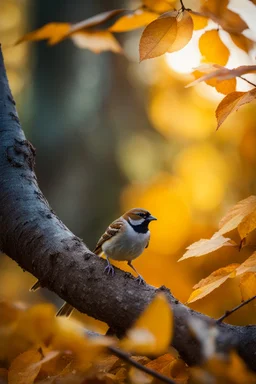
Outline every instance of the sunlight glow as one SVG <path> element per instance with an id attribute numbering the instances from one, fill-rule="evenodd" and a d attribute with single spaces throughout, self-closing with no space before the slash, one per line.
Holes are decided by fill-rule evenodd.
<path id="1" fill-rule="evenodd" d="M 166 53 L 165 58 L 168 66 L 176 72 L 184 74 L 191 73 L 194 68 L 199 66 L 201 57 L 198 47 L 198 43 L 199 35 L 195 32 L 193 37 L 189 43 L 181 50 L 177 52 L 171 53 Z"/>

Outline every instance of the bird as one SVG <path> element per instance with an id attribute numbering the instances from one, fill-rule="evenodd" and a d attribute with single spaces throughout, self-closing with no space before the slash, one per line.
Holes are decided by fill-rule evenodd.
<path id="1" fill-rule="evenodd" d="M 105 254 L 106 258 L 107 264 L 103 272 L 113 277 L 115 273 L 115 270 L 109 259 L 120 261 L 127 261 L 128 265 L 136 272 L 138 276 L 136 280 L 138 280 L 139 284 L 144 284 L 145 281 L 135 268 L 132 263 L 133 260 L 140 256 L 144 249 L 148 247 L 150 239 L 149 223 L 157 219 L 156 217 L 152 216 L 150 212 L 142 208 L 133 208 L 125 213 L 109 225 L 98 241 L 93 252 L 97 255 Z M 73 308 L 69 303 L 65 302 L 55 315 L 68 317 L 72 313 Z M 35 291 L 40 288 L 40 282 L 38 281 L 31 287 L 30 291 Z"/>

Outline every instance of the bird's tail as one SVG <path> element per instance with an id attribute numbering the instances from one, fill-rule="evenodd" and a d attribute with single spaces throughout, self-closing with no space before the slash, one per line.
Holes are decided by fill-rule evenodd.
<path id="1" fill-rule="evenodd" d="M 34 292 L 41 288 L 41 285 L 38 279 L 35 284 L 31 287 L 29 291 L 33 291 Z"/>
<path id="2" fill-rule="evenodd" d="M 56 314 L 57 317 L 62 316 L 69 317 L 71 314 L 74 308 L 73 307 L 73 306 L 66 302 L 61 306 L 61 307 Z"/>

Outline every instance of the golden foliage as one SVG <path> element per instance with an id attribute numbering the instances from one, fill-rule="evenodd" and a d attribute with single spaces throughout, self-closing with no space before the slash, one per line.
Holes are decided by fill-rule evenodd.
<path id="1" fill-rule="evenodd" d="M 233 92 L 227 95 L 221 102 L 218 106 L 215 112 L 218 124 L 217 125 L 217 130 L 221 125 L 231 113 L 236 111 L 243 105 L 251 102 L 255 100 L 256 98 L 256 88 L 254 88 L 250 91 L 246 92 Z"/>
<path id="2" fill-rule="evenodd" d="M 246 272 L 248 273 L 244 273 L 241 277 L 239 286 L 240 286 L 241 295 L 242 301 L 248 300 L 256 294 L 256 273 L 250 272 Z M 255 271 L 256 269 L 256 262 L 255 264 Z"/>
<path id="3" fill-rule="evenodd" d="M 154 21 L 158 16 L 158 14 L 153 12 L 148 11 L 144 11 L 139 9 L 133 13 L 126 15 L 123 16 L 116 21 L 113 26 L 111 26 L 109 30 L 112 32 L 123 32 L 128 31 L 142 27 Z"/>
<path id="4" fill-rule="evenodd" d="M 188 44 L 192 37 L 193 33 L 193 20 L 189 12 L 188 11 L 184 11 L 178 18 L 177 16 L 177 31 L 175 40 L 167 51 L 170 53 L 181 50 L 183 48 Z"/>
<path id="5" fill-rule="evenodd" d="M 188 303 L 191 303 L 204 297 L 210 293 L 224 283 L 228 278 L 232 278 L 236 276 L 236 269 L 238 266 L 238 264 L 232 264 L 225 267 L 219 269 L 215 271 L 210 275 L 207 278 L 203 279 L 197 284 L 193 287 L 194 291 L 191 294 L 188 300 Z"/>
<path id="6" fill-rule="evenodd" d="M 203 57 L 203 61 L 206 62 L 210 63 L 214 63 L 225 66 L 230 56 L 230 51 L 222 41 L 219 35 L 219 31 L 217 30 L 211 30 L 204 32 L 204 34 L 200 37 L 199 42 L 199 48 L 201 53 Z"/>
<path id="7" fill-rule="evenodd" d="M 139 50 L 140 52 L 140 59 L 141 61 L 159 56 L 167 52 L 175 41 L 177 34 L 177 21 L 175 15 L 167 13 L 164 17 L 161 17 L 149 24 L 145 29 L 141 37 Z"/>
<path id="8" fill-rule="evenodd" d="M 158 294 L 135 323 L 133 327 L 128 331 L 126 337 L 121 342 L 121 347 L 124 349 L 140 355 L 158 355 L 166 352 L 170 344 L 172 338 L 173 318 L 171 308 L 169 302 L 164 294 Z"/>
<path id="9" fill-rule="evenodd" d="M 236 246 L 236 244 L 229 239 L 224 237 L 217 232 L 213 235 L 211 239 L 202 239 L 194 243 L 188 247 L 186 253 L 177 261 L 181 261 L 188 258 L 193 257 L 198 257 L 215 251 L 224 246 Z"/>

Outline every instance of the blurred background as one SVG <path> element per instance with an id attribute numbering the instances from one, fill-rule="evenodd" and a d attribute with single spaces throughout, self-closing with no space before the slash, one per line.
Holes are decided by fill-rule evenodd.
<path id="1" fill-rule="evenodd" d="M 216 230 L 220 219 L 232 204 L 255 193 L 256 139 L 256 115 L 255 104 L 248 105 L 229 117 L 217 133 L 214 110 L 223 96 L 206 84 L 185 88 L 193 79 L 191 69 L 201 64 L 197 42 L 202 31 L 197 31 L 189 44 L 181 51 L 139 64 L 138 46 L 141 30 L 117 35 L 126 54 L 103 53 L 98 55 L 75 47 L 69 39 L 51 48 L 43 42 L 12 45 L 22 35 L 51 21 L 76 22 L 104 11 L 124 7 L 136 8 L 136 1 L 104 0 L 95 1 L 63 0 L 59 3 L 49 0 L 0 0 L 0 35 L 10 82 L 24 131 L 37 150 L 36 170 L 40 186 L 52 207 L 69 228 L 92 249 L 109 223 L 131 207 L 144 207 L 159 219 L 151 225 L 151 244 L 134 264 L 148 283 L 157 286 L 166 285 L 179 300 L 185 302 L 191 293 L 193 285 L 216 269 L 229 264 L 245 260 L 255 248 L 256 240 L 252 237 L 252 245 L 241 252 L 227 247 L 211 254 L 177 263 L 188 245 L 202 238 L 209 238 Z M 46 289 L 34 294 L 27 291 L 36 279 L 22 270 L 4 255 L 0 256 L 0 299 L 22 301 L 28 305 L 49 299 L 59 306 L 62 301 Z M 193 308 L 215 317 L 241 302 L 238 280 L 232 279 L 208 296 L 192 305 Z M 255 52 L 250 57 L 228 40 L 231 55 L 227 67 L 255 63 Z M 254 323 L 256 319 L 256 308 L 253 304 L 229 317 L 228 321 L 238 324 Z M 87 318 L 76 311 L 74 315 L 92 325 L 105 329 L 105 325 Z M 244 13 L 245 7 L 245 0 L 231 2 Z M 249 89 L 248 83 L 240 81 L 237 89 L 243 91 Z M 128 270 L 122 262 L 118 267 Z M 234 232 L 233 238 L 238 239 Z"/>

